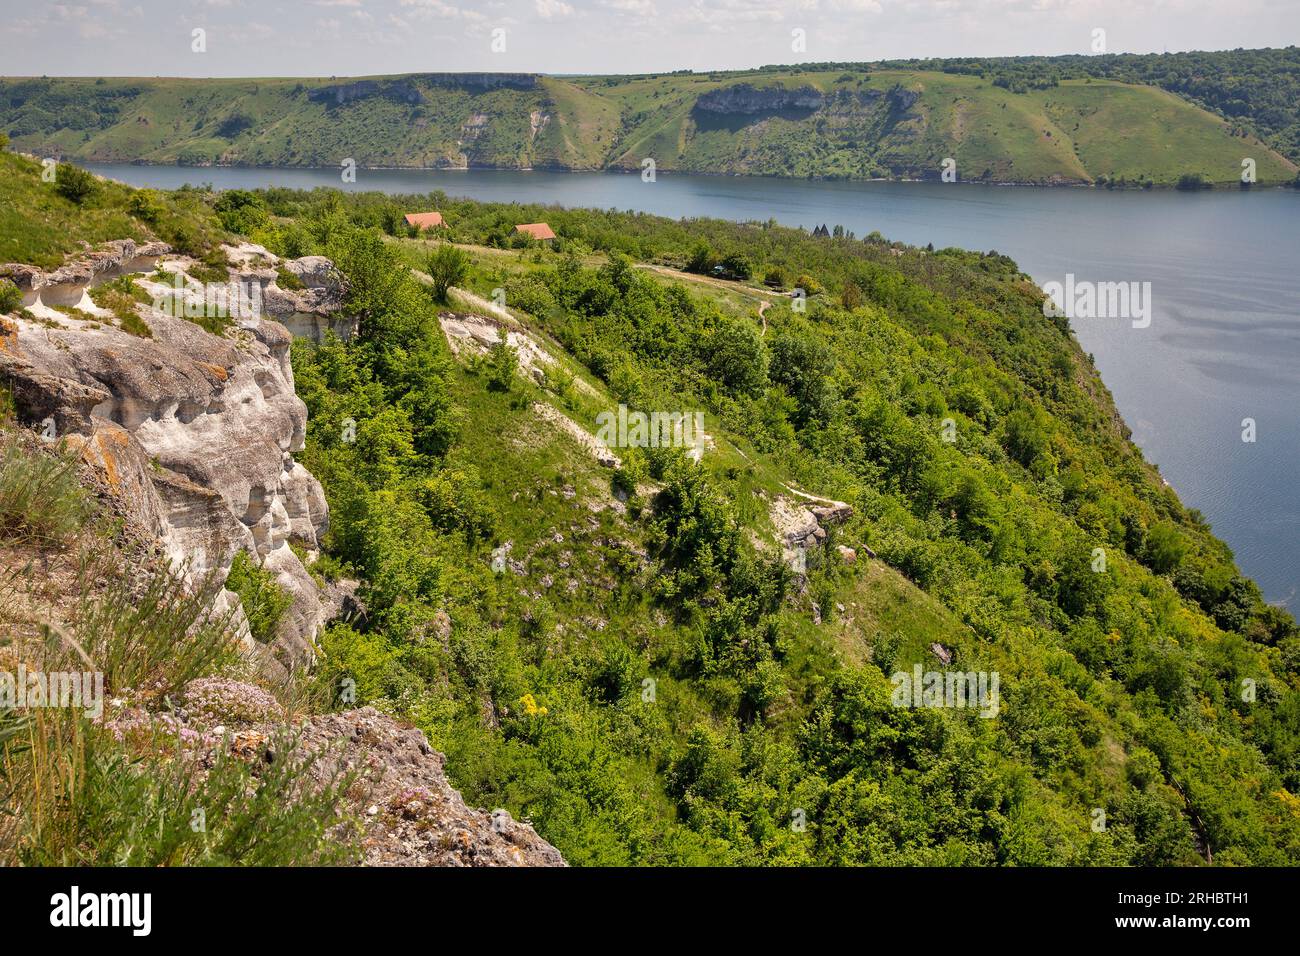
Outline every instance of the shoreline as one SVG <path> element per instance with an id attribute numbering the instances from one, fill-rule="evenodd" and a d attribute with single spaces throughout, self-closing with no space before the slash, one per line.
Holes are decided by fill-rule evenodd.
<path id="1" fill-rule="evenodd" d="M 958 180 L 952 183 L 942 183 L 937 179 L 898 176 L 866 178 L 801 176 L 660 169 L 656 173 L 665 177 L 682 176 L 819 183 L 865 184 L 882 183 L 907 183 L 1005 188 L 1079 189 L 1103 190 L 1109 192 L 1139 192 L 1166 191 L 1194 193 L 1211 192 L 1247 192 L 1262 190 L 1298 188 L 1290 181 L 1256 183 L 1249 186 L 1233 181 L 1209 183 L 1197 189 L 1179 189 L 1176 183 L 1125 184 L 1119 185 L 1079 181 L 1046 182 L 1025 180 L 1004 181 Z M 535 172 L 568 174 L 639 175 L 639 170 L 611 167 L 584 169 L 561 166 L 508 167 L 485 165 L 450 166 L 375 166 L 358 164 L 354 169 L 378 172 L 423 172 L 427 173 L 490 172 L 526 173 Z M 339 166 L 269 165 L 230 163 L 187 165 L 139 160 L 109 160 L 73 158 L 60 161 L 101 166 L 127 166 L 169 169 L 261 170 L 283 172 L 338 172 Z"/>

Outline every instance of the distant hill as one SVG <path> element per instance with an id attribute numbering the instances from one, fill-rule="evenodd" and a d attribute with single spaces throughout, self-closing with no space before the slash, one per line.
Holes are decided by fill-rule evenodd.
<path id="1" fill-rule="evenodd" d="M 564 78 L 526 74 L 429 74 L 343 79 L 0 79 L 0 127 L 21 150 L 85 161 L 334 167 L 350 157 L 360 166 L 639 169 L 648 158 L 662 171 L 830 178 L 939 178 L 946 158 L 954 159 L 958 178 L 998 183 L 1107 183 L 1171 185 L 1188 176 L 1223 185 L 1239 182 L 1243 159 L 1254 159 L 1258 183 L 1292 182 L 1298 171 L 1287 111 L 1261 105 L 1254 123 L 1245 100 L 1193 79 L 1115 64 L 1116 57 L 771 67 L 752 71 Z M 1131 81 L 1146 75 L 1160 86 Z"/>

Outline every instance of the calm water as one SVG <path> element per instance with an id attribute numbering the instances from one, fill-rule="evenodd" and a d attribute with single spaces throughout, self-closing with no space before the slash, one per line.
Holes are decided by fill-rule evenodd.
<path id="1" fill-rule="evenodd" d="M 1218 191 L 1196 194 L 903 183 L 841 183 L 661 175 L 656 183 L 643 183 L 637 175 L 493 171 L 359 171 L 356 185 L 342 185 L 337 170 L 217 169 L 101 165 L 95 170 L 136 185 L 172 187 L 188 182 L 247 188 L 274 185 L 309 188 L 317 185 L 411 193 L 435 190 L 486 201 L 515 201 L 640 210 L 672 217 L 706 216 L 739 220 L 775 220 L 791 226 L 843 225 L 861 237 L 874 230 L 902 242 L 998 251 L 1010 255 L 1041 284 L 1073 273 L 1077 280 L 1151 282 L 1153 319 L 1149 328 L 1135 330 L 1129 321 L 1075 320 L 1078 339 L 1094 357 L 1138 443 L 1189 505 L 1200 509 L 1272 601 L 1292 602 L 1300 585 L 1300 226 L 1300 190 Z M 1242 421 L 1256 420 L 1257 442 L 1242 442 Z"/>

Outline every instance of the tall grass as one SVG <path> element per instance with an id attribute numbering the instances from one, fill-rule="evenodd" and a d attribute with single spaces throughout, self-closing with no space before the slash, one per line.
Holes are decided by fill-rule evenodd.
<path id="1" fill-rule="evenodd" d="M 0 709 L 0 865 L 273 865 L 346 863 L 355 861 L 357 840 L 347 839 L 349 820 L 338 811 L 354 778 L 336 773 L 317 773 L 315 757 L 295 752 L 296 741 L 288 731 L 272 731 L 235 754 L 228 741 L 204 735 L 169 718 L 165 710 L 190 680 L 230 670 L 238 660 L 238 642 L 231 613 L 214 610 L 221 587 L 212 576 L 192 583 L 181 570 L 143 568 L 126 562 L 102 535 L 81 534 L 93 513 L 92 499 L 78 486 L 73 460 L 35 448 L 25 448 L 11 435 L 0 454 L 0 552 L 19 544 L 17 565 L 0 573 L 0 670 L 100 672 L 106 698 L 121 697 L 145 709 L 124 726 L 106 721 L 114 709 L 106 702 L 103 718 L 89 706 Z M 29 557 L 32 542 L 39 546 L 40 559 Z"/>
<path id="2" fill-rule="evenodd" d="M 14 851 L 14 863 L 45 866 L 288 865 L 350 863 L 358 857 L 354 841 L 330 839 L 333 829 L 350 825 L 335 811 L 354 778 L 336 773 L 321 785 L 309 784 L 308 773 L 319 757 L 294 755 L 295 739 L 288 730 L 267 741 L 262 752 L 246 759 L 220 747 L 206 772 L 193 752 L 135 754 L 120 745 L 106 729 L 44 711 L 33 722 L 30 737 L 33 792 Z M 163 748 L 174 743 L 160 732 L 154 742 Z"/>
<path id="3" fill-rule="evenodd" d="M 194 585 L 188 585 L 180 571 L 164 570 L 130 583 L 123 577 L 105 579 L 104 568 L 93 561 L 78 574 L 81 595 L 67 630 L 49 630 L 50 644 L 61 644 L 92 661 L 113 694 L 133 691 L 159 700 L 180 690 L 190 680 L 218 672 L 236 661 L 238 645 L 232 612 L 219 612 L 215 606 L 222 587 L 212 575 Z"/>
<path id="4" fill-rule="evenodd" d="M 79 484 L 76 459 L 62 452 L 44 454 L 24 448 L 15 435 L 0 435 L 0 537 L 8 539 L 25 539 L 43 543 L 61 543 L 81 530 L 92 511 L 90 497 Z"/>
<path id="5" fill-rule="evenodd" d="M 94 561 L 81 577 L 84 594 L 67 626 L 46 625 L 44 642 L 18 649 L 29 669 L 101 671 L 107 697 L 126 694 L 132 703 L 151 703 L 157 712 L 143 723 L 117 727 L 91 718 L 83 708 L 35 708 L 22 715 L 0 711 L 0 863 L 32 865 L 279 865 L 348 863 L 356 860 L 355 841 L 338 838 L 349 821 L 338 811 L 354 778 L 336 773 L 311 778 L 317 757 L 295 752 L 296 740 L 288 729 L 273 733 L 240 756 L 222 741 L 167 719 L 166 710 L 172 696 L 191 680 L 221 671 L 235 661 L 236 641 L 229 615 L 211 611 L 219 587 L 209 582 L 188 590 L 179 572 L 158 573 L 142 587 L 132 585 L 127 574 L 106 575 Z"/>

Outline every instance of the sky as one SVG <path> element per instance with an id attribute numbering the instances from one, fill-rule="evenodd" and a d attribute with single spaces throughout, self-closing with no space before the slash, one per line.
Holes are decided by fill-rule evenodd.
<path id="1" fill-rule="evenodd" d="M 566 73 L 630 73 L 743 68 L 767 64 L 938 56 L 1091 53 L 1101 38 L 1105 52 L 1151 52 L 1285 46 L 1300 43 L 1300 0 L 294 0 L 64 0 L 0 0 L 0 75 L 223 76 L 349 76 L 403 72 L 482 71 Z"/>

